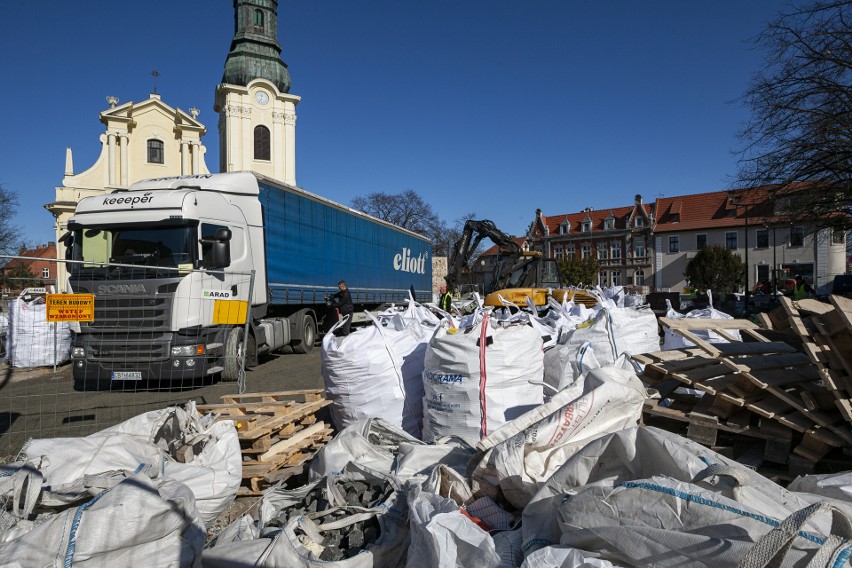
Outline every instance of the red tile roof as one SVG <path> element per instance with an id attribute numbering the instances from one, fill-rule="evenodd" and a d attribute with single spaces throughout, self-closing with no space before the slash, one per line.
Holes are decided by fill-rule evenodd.
<path id="1" fill-rule="evenodd" d="M 744 226 L 746 211 L 748 211 L 749 222 L 756 225 L 772 219 L 772 205 L 767 203 L 768 193 L 767 187 L 746 190 L 726 191 L 658 198 L 655 203 L 656 219 L 655 232 L 671 232 L 714 228 Z M 731 196 L 742 205 L 738 207 L 733 205 Z"/>
<path id="2" fill-rule="evenodd" d="M 604 231 L 604 221 L 611 216 L 615 218 L 615 224 L 614 229 L 626 229 L 628 220 L 635 208 L 632 206 L 594 210 L 588 211 L 588 216 L 592 223 L 592 231 Z M 580 212 L 546 217 L 542 215 L 542 221 L 546 224 L 550 235 L 555 235 L 559 234 L 559 226 L 567 219 L 570 225 L 569 234 L 573 234 L 578 232 L 582 222 L 586 221 L 587 211 Z M 647 214 L 650 215 L 649 205 L 641 204 Z"/>
<path id="3" fill-rule="evenodd" d="M 25 265 L 29 266 L 36 259 L 40 258 L 57 259 L 57 251 L 55 243 L 52 242 L 46 245 L 39 245 L 33 249 L 23 249 L 14 256 L 29 257 L 26 259 L 13 259 L 4 265 L 4 269 L 10 269 L 18 265 Z"/>

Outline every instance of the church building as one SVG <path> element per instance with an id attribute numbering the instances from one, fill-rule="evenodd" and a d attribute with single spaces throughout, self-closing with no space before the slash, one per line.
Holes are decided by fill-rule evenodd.
<path id="1" fill-rule="evenodd" d="M 292 185 L 296 185 L 295 150 L 296 106 L 301 98 L 290 94 L 290 78 L 287 66 L 280 58 L 281 47 L 278 41 L 278 0 L 234 0 L 235 33 L 226 59 L 221 83 L 215 89 L 214 109 L 219 115 L 219 172 L 250 170 Z M 67 223 L 81 199 L 128 188 L 132 183 L 144 179 L 210 173 L 205 161 L 206 147 L 201 143 L 207 128 L 197 119 L 201 111 L 192 107 L 188 112 L 168 106 L 156 92 L 140 103 L 128 102 L 123 104 L 114 96 L 105 97 L 110 107 L 100 113 L 99 118 L 105 128 L 100 136 L 101 152 L 94 164 L 79 173 L 75 173 L 71 148 L 66 149 L 65 175 L 57 188 L 55 201 L 44 206 L 54 215 L 57 243 L 67 231 Z M 60 289 L 67 275 L 63 264 L 58 264 L 56 281 Z M 64 258 L 63 246 L 58 246 L 57 258 Z"/>

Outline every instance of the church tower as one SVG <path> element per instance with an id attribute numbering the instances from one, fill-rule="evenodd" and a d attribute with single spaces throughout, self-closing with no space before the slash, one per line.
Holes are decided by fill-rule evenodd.
<path id="1" fill-rule="evenodd" d="M 214 109 L 219 114 L 220 162 L 219 171 L 224 172 L 250 170 L 296 186 L 295 147 L 296 106 L 301 98 L 290 94 L 290 78 L 287 66 L 280 58 L 281 47 L 278 41 L 278 0 L 233 0 L 235 19 L 235 29 L 221 82 L 216 89 Z"/>

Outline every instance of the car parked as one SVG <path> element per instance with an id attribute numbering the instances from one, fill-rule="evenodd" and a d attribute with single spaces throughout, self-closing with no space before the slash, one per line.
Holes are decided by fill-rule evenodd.
<path id="1" fill-rule="evenodd" d="M 833 281 L 832 294 L 844 296 L 848 298 L 852 298 L 852 274 L 836 275 Z"/>

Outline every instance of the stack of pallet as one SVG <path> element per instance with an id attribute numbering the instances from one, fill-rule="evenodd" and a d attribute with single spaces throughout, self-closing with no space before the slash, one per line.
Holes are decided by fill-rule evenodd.
<path id="1" fill-rule="evenodd" d="M 645 365 L 643 380 L 660 392 L 660 399 L 649 400 L 645 406 L 645 422 L 685 431 L 686 436 L 783 480 L 799 474 L 813 472 L 817 463 L 832 468 L 852 469 L 852 463 L 833 449 L 852 445 L 852 301 L 832 296 L 832 305 L 814 301 L 795 303 L 783 297 L 781 310 L 762 320 L 772 333 L 747 320 L 661 319 L 660 323 L 693 343 L 695 347 L 637 355 L 633 358 Z M 707 338 L 710 331 L 728 343 L 711 343 Z M 774 339 L 789 337 L 790 341 L 769 340 L 770 333 Z M 742 341 L 735 339 L 734 330 L 740 334 Z"/>
<path id="2" fill-rule="evenodd" d="M 198 405 L 199 412 L 216 414 L 219 419 L 233 420 L 236 425 L 243 455 L 243 483 L 237 496 L 259 495 L 271 485 L 301 472 L 304 464 L 331 439 L 332 429 L 324 422 L 317 420 L 317 412 L 329 404 L 321 389 L 308 390 L 230 395 L 222 396 L 223 404 Z"/>

